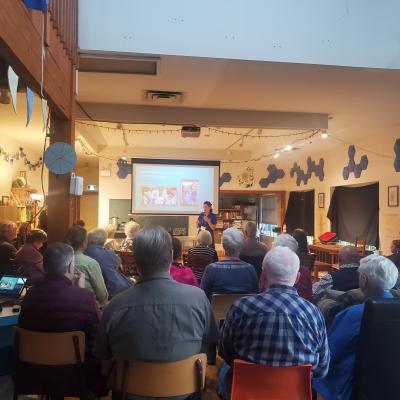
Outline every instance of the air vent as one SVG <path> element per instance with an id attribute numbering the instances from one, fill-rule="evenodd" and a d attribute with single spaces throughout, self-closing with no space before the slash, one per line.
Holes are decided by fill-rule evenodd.
<path id="1" fill-rule="evenodd" d="M 181 132 L 181 136 L 184 138 L 198 138 L 200 137 L 201 129 L 200 127 L 196 126 L 182 126 Z"/>
<path id="2" fill-rule="evenodd" d="M 154 103 L 165 104 L 177 104 L 182 103 L 183 99 L 183 93 L 181 92 L 163 91 L 147 90 L 145 94 L 145 98 L 146 100 Z"/>

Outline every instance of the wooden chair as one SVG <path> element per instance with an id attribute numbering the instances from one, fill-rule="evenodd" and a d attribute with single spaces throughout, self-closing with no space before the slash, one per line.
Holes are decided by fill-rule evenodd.
<path id="1" fill-rule="evenodd" d="M 24 381 L 24 376 L 18 373 L 20 363 L 28 363 L 34 366 L 76 366 L 71 371 L 78 383 L 78 393 L 65 393 L 65 396 L 83 396 L 85 391 L 85 386 L 83 370 L 83 363 L 85 359 L 85 333 L 80 331 L 76 331 L 61 333 L 52 333 L 31 331 L 16 327 L 14 341 L 14 347 L 16 366 L 16 372 L 14 375 L 14 400 L 18 399 L 18 395 L 22 394 L 59 395 L 61 393 L 54 393 L 52 388 L 46 389 L 46 380 L 47 376 L 43 376 L 43 381 L 41 387 L 45 388 L 42 393 L 33 393 L 24 385 L 23 390 L 21 387 Z M 72 379 L 72 376 L 64 376 L 67 380 Z"/>
<path id="2" fill-rule="evenodd" d="M 366 240 L 358 238 L 356 238 L 355 245 L 356 249 L 357 248 L 361 247 L 361 252 L 360 256 L 363 257 L 365 256 L 366 252 Z"/>
<path id="3" fill-rule="evenodd" d="M 120 257 L 121 261 L 121 272 L 125 275 L 129 277 L 133 276 L 138 274 L 133 254 L 131 251 L 124 251 L 118 250 L 120 251 L 115 251 L 118 256 Z"/>
<path id="4" fill-rule="evenodd" d="M 126 399 L 128 394 L 140 396 L 155 397 L 167 397 L 188 395 L 195 392 L 200 400 L 202 393 L 205 387 L 205 383 L 207 360 L 206 354 L 201 353 L 179 361 L 173 362 L 139 362 L 117 361 L 114 379 L 114 383 L 111 383 L 111 389 L 121 393 L 122 400 Z"/>
<path id="5" fill-rule="evenodd" d="M 250 363 L 240 360 L 234 360 L 232 391 L 231 400 L 242 400 L 246 399 L 257 400 L 273 399 L 286 400 L 311 400 L 312 396 L 311 381 L 311 365 L 280 367 L 260 365 Z"/>
<path id="6" fill-rule="evenodd" d="M 233 294 L 212 294 L 211 304 L 216 324 L 220 326 L 221 321 L 225 319 L 227 313 L 232 304 L 237 300 L 241 299 L 241 298 L 255 295 L 255 293 L 237 293 Z"/>
<path id="7" fill-rule="evenodd" d="M 314 266 L 314 282 L 317 282 L 319 279 L 319 273 L 322 272 L 330 273 L 332 270 L 332 264 L 320 261 L 315 261 Z"/>

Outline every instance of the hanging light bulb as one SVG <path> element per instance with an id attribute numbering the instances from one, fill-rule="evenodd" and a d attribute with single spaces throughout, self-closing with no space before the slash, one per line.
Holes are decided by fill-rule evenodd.
<path id="1" fill-rule="evenodd" d="M 325 139 L 329 138 L 327 137 L 329 136 L 327 131 L 325 131 L 321 134 L 321 138 Z"/>
<path id="2" fill-rule="evenodd" d="M 275 153 L 273 157 L 276 159 L 279 157 L 279 153 Z"/>
<path id="3" fill-rule="evenodd" d="M 292 150 L 293 146 L 291 145 L 287 145 L 285 148 L 286 151 L 288 151 Z"/>

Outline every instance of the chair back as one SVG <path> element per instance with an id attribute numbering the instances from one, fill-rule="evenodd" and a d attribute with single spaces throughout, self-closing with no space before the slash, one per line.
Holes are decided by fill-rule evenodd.
<path id="1" fill-rule="evenodd" d="M 232 294 L 212 294 L 211 304 L 214 316 L 217 326 L 224 320 L 229 309 L 234 302 L 244 297 L 252 296 L 256 293 L 236 293 Z"/>
<path id="2" fill-rule="evenodd" d="M 361 248 L 361 252 L 360 256 L 363 257 L 365 256 L 366 252 L 366 240 L 358 238 L 356 238 L 355 245 L 356 248 Z"/>
<path id="3" fill-rule="evenodd" d="M 311 383 L 311 365 L 280 367 L 260 365 L 250 363 L 240 360 L 234 360 L 232 391 L 231 400 L 242 400 L 246 399 L 257 400 L 273 399 L 286 400 L 311 400 L 312 396 Z"/>
<path id="4" fill-rule="evenodd" d="M 257 277 L 260 278 L 262 270 L 262 263 L 264 259 L 264 255 L 257 256 L 239 255 L 240 259 L 245 262 L 252 265 L 254 268 L 257 274 Z"/>
<path id="5" fill-rule="evenodd" d="M 124 275 L 129 276 L 138 275 L 136 265 L 132 251 L 123 251 L 119 250 L 114 252 L 120 257 L 121 261 L 122 271 L 121 271 Z"/>
<path id="6" fill-rule="evenodd" d="M 393 398 L 394 394 L 398 392 L 398 385 L 400 373 L 400 348 L 399 344 L 400 330 L 400 303 L 399 299 L 385 299 L 383 300 L 366 302 L 361 326 L 358 350 L 356 358 L 356 364 L 353 389 L 353 398 L 366 400 L 373 399 L 388 399 Z"/>
<path id="7" fill-rule="evenodd" d="M 167 397 L 188 395 L 192 393 L 197 393 L 199 400 L 201 397 L 201 392 L 204 391 L 207 361 L 207 354 L 201 353 L 179 361 L 171 362 L 139 362 L 117 361 L 116 366 L 116 385 L 111 385 L 112 389 L 122 394 L 122 400 L 125 400 L 128 394 L 139 396 L 152 397 Z"/>
<path id="8" fill-rule="evenodd" d="M 200 284 L 205 269 L 207 265 L 212 264 L 213 260 L 212 256 L 205 254 L 188 254 L 187 262 L 188 266 L 192 269 L 195 275 L 199 282 Z"/>
<path id="9" fill-rule="evenodd" d="M 85 334 L 81 331 L 77 331 L 58 333 L 39 332 L 26 330 L 21 328 L 16 328 L 15 333 L 15 348 L 17 361 L 25 362 L 38 365 L 56 366 L 67 365 L 82 364 L 85 359 Z"/>

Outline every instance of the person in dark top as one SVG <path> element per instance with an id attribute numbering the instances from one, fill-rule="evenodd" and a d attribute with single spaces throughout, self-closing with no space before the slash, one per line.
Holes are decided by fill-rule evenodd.
<path id="1" fill-rule="evenodd" d="M 39 218 L 38 228 L 41 229 L 47 233 L 48 231 L 48 221 L 47 206 L 44 206 L 39 215 L 38 220 Z"/>
<path id="2" fill-rule="evenodd" d="M 326 293 L 327 289 L 331 289 L 345 292 L 349 290 L 359 288 L 359 277 L 358 270 L 360 258 L 357 248 L 353 246 L 345 246 L 339 250 L 339 265 L 340 269 L 325 275 L 317 282 L 313 286 L 313 293 L 317 300 L 320 300 Z"/>
<path id="3" fill-rule="evenodd" d="M 212 239 L 212 245 L 214 248 L 214 231 L 216 227 L 217 221 L 217 215 L 213 213 L 212 205 L 210 201 L 205 201 L 203 204 L 203 211 L 199 216 L 196 222 L 200 232 L 202 228 L 210 232 Z"/>
<path id="4" fill-rule="evenodd" d="M 31 229 L 30 222 L 21 222 L 18 227 L 17 236 L 13 244 L 17 250 L 21 248 L 26 242 L 27 237 Z"/>
<path id="5" fill-rule="evenodd" d="M 386 257 L 388 258 L 394 263 L 399 271 L 400 273 L 400 240 L 393 240 L 390 249 L 392 254 Z M 400 275 L 397 282 L 396 281 L 395 289 L 400 289 Z"/>
<path id="6" fill-rule="evenodd" d="M 11 221 L 6 221 L 1 223 L 0 224 L 0 277 L 6 273 L 11 269 L 14 264 L 15 257 L 17 251 L 13 243 L 17 236 L 17 227 L 15 223 Z"/>
<path id="7" fill-rule="evenodd" d="M 94 259 L 99 263 L 107 290 L 110 297 L 112 297 L 133 285 L 133 282 L 122 274 L 119 270 L 121 264 L 121 260 L 113 250 L 104 248 L 104 245 L 107 239 L 107 232 L 103 229 L 94 229 L 88 233 L 88 237 L 87 238 L 88 244 L 84 254 Z"/>
<path id="8" fill-rule="evenodd" d="M 104 393 L 104 383 L 100 376 L 100 363 L 91 356 L 99 319 L 99 313 L 93 293 L 84 288 L 85 282 L 85 275 L 75 272 L 74 261 L 74 252 L 71 246 L 63 243 L 55 243 L 48 246 L 43 258 L 45 277 L 43 281 L 29 289 L 23 300 L 18 325 L 21 328 L 33 331 L 44 332 L 60 332 L 81 331 L 85 332 L 86 348 L 86 359 L 85 363 L 86 383 L 93 391 Z M 27 363 L 20 363 L 16 372 L 21 377 L 20 382 L 28 387 L 40 389 L 41 382 L 46 378 L 46 383 L 52 387 L 55 394 L 62 394 L 74 388 L 76 383 L 71 379 L 66 379 L 67 373 L 71 371 L 69 366 L 33 366 Z M 41 393 L 39 390 L 32 393 Z"/>
<path id="9" fill-rule="evenodd" d="M 292 236 L 298 242 L 298 247 L 297 254 L 300 260 L 301 267 L 305 267 L 309 269 L 311 274 L 314 266 L 315 255 L 310 253 L 308 245 L 306 233 L 303 229 L 298 228 L 293 231 Z"/>

